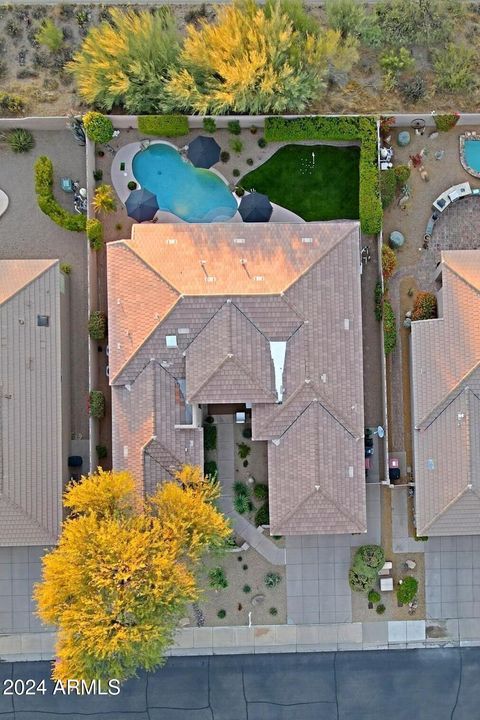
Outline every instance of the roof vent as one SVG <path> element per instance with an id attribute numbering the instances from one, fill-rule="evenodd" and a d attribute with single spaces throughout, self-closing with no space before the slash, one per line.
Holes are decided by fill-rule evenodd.
<path id="1" fill-rule="evenodd" d="M 207 275 L 205 278 L 206 282 L 212 283 L 216 281 L 216 277 L 215 276 L 211 276 Z"/>
<path id="2" fill-rule="evenodd" d="M 177 329 L 178 334 L 185 335 L 190 333 L 190 329 L 188 328 L 183 327 Z"/>
<path id="3" fill-rule="evenodd" d="M 283 387 L 283 376 L 286 351 L 286 341 L 270 341 L 270 352 L 272 361 L 274 366 L 275 382 L 276 393 L 278 402 L 282 402 L 284 388 Z"/>
<path id="4" fill-rule="evenodd" d="M 177 336 L 175 335 L 166 335 L 165 339 L 166 341 L 166 347 L 169 348 L 176 348 L 178 347 L 177 342 Z"/>
<path id="5" fill-rule="evenodd" d="M 431 458 L 429 458 L 426 463 L 426 466 L 428 470 L 432 470 L 432 472 L 435 468 L 434 460 Z"/>
<path id="6" fill-rule="evenodd" d="M 326 383 L 327 381 L 327 376 L 324 372 L 321 376 L 321 379 L 323 383 Z"/>
<path id="7" fill-rule="evenodd" d="M 309 244 L 313 243 L 313 238 L 309 237 L 302 237 L 301 239 L 302 243 Z"/>
<path id="8" fill-rule="evenodd" d="M 128 445 L 124 445 L 123 448 L 123 457 L 126 458 L 128 457 Z"/>
<path id="9" fill-rule="evenodd" d="M 173 238 L 170 238 L 166 239 L 166 244 L 171 245 L 175 245 L 177 242 L 177 240 Z"/>
<path id="10" fill-rule="evenodd" d="M 354 476 L 354 468 L 353 466 L 349 466 L 348 471 L 348 476 L 349 478 L 353 478 Z"/>
<path id="11" fill-rule="evenodd" d="M 461 412 L 460 412 L 458 413 L 457 414 L 457 418 L 458 424 L 462 423 L 464 421 L 465 417 L 465 413 Z"/>
<path id="12" fill-rule="evenodd" d="M 131 385 L 132 384 L 128 383 L 125 385 L 125 389 L 129 392 L 131 391 Z"/>
<path id="13" fill-rule="evenodd" d="M 254 281 L 260 282 L 259 281 L 264 281 L 264 276 L 260 275 L 256 275 L 253 277 Z"/>
<path id="14" fill-rule="evenodd" d="M 278 438 L 274 439 L 272 439 L 272 443 L 276 446 L 279 446 L 280 442 L 280 439 Z"/>
<path id="15" fill-rule="evenodd" d="M 316 491 L 319 491 L 320 489 L 320 485 L 316 485 L 314 486 Z"/>
<path id="16" fill-rule="evenodd" d="M 23 319 L 19 319 L 18 321 L 20 325 L 24 325 L 25 324 L 25 320 Z"/>
<path id="17" fill-rule="evenodd" d="M 350 328 L 350 321 L 347 317 L 345 320 L 344 318 L 344 328 L 345 330 L 349 330 Z"/>
<path id="18" fill-rule="evenodd" d="M 245 239 L 243 238 L 234 238 L 233 241 L 236 244 L 245 244 Z"/>

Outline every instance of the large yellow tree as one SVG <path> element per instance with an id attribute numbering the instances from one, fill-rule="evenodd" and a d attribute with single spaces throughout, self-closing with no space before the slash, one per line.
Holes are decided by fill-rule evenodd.
<path id="1" fill-rule="evenodd" d="M 136 489 L 134 479 L 127 472 L 107 472 L 99 468 L 98 472 L 69 487 L 65 493 L 64 504 L 71 514 L 64 524 L 58 546 L 43 559 L 43 580 L 35 589 L 39 615 L 44 622 L 58 626 L 57 659 L 53 668 L 53 679 L 125 679 L 134 675 L 138 669 L 152 670 L 163 662 L 166 648 L 171 644 L 176 625 L 187 604 L 198 597 L 196 571 L 203 554 L 210 548 L 222 546 L 231 532 L 227 522 L 213 504 L 218 495 L 218 486 L 204 478 L 199 467 L 185 466 L 174 481 L 161 485 L 152 497 L 144 501 Z"/>
<path id="2" fill-rule="evenodd" d="M 320 28 L 304 11 L 300 2 L 293 0 L 271 0 L 264 6 L 258 6 L 254 0 L 236 0 L 233 4 L 219 8 L 215 24 L 206 19 L 197 27 L 189 26 L 181 54 L 179 68 L 173 71 L 167 85 L 171 108 L 190 110 L 203 114 L 232 112 L 251 113 L 303 111 L 325 88 L 332 67 L 346 72 L 357 59 L 357 41 L 350 37 L 342 38 L 340 31 Z"/>

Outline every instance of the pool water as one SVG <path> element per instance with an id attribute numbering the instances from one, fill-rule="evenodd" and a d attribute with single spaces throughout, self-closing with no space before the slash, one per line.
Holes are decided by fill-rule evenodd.
<path id="1" fill-rule="evenodd" d="M 163 143 L 154 143 L 134 156 L 132 164 L 133 173 L 140 186 L 149 190 L 156 195 L 160 209 L 171 212 L 183 220 L 194 223 L 219 221 L 231 219 L 237 210 L 237 202 L 223 180 L 211 171 L 195 167 L 183 159 L 177 150 Z"/>
<path id="2" fill-rule="evenodd" d="M 468 166 L 476 172 L 480 173 L 480 140 L 472 140 L 466 139 L 464 142 L 464 158 Z"/>

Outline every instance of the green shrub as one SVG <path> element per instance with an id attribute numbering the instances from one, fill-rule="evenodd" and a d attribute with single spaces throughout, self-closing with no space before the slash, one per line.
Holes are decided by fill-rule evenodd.
<path id="1" fill-rule="evenodd" d="M 91 390 L 89 396 L 89 412 L 90 416 L 99 419 L 103 418 L 105 413 L 105 400 L 103 392 L 98 390 Z"/>
<path id="2" fill-rule="evenodd" d="M 248 497 L 249 495 L 249 487 L 244 482 L 240 481 L 236 481 L 233 486 L 234 494 L 236 496 L 243 496 Z"/>
<path id="3" fill-rule="evenodd" d="M 53 167 L 52 162 L 47 156 L 41 156 L 36 159 L 34 166 L 35 186 L 38 205 L 41 211 L 48 216 L 57 224 L 65 229 L 78 232 L 85 231 L 86 227 L 86 218 L 83 214 L 71 213 L 62 207 L 55 199 L 53 193 Z"/>
<path id="4" fill-rule="evenodd" d="M 382 285 L 380 281 L 377 281 L 375 288 L 375 316 L 378 321 L 381 321 L 383 317 L 383 296 Z"/>
<path id="5" fill-rule="evenodd" d="M 210 117 L 204 117 L 203 120 L 203 129 L 208 132 L 213 133 L 215 132 L 216 128 L 216 122 L 214 118 Z"/>
<path id="6" fill-rule="evenodd" d="M 361 140 L 360 164 L 359 209 L 362 231 L 367 234 L 374 234 L 379 232 L 382 226 L 383 213 L 381 203 L 377 154 L 377 125 L 374 117 L 334 117 L 308 116 L 300 118 L 290 119 L 272 116 L 265 119 L 265 137 L 269 141 L 322 140 Z"/>
<path id="7" fill-rule="evenodd" d="M 267 140 L 263 137 L 260 137 L 257 142 L 258 146 L 261 148 L 265 148 L 267 144 Z"/>
<path id="8" fill-rule="evenodd" d="M 387 170 L 383 170 L 380 174 L 380 185 L 382 208 L 385 209 L 392 203 L 395 197 L 397 185 L 395 173 L 393 168 L 388 168 Z"/>
<path id="9" fill-rule="evenodd" d="M 27 104 L 21 96 L 11 94 L 0 91 L 0 110 L 4 113 L 15 114 L 13 115 L 23 114 L 27 108 Z"/>
<path id="10" fill-rule="evenodd" d="M 390 279 L 394 273 L 396 269 L 397 263 L 397 258 L 394 250 L 384 243 L 382 246 L 382 273 L 385 281 L 386 280 Z"/>
<path id="11" fill-rule="evenodd" d="M 265 575 L 264 581 L 267 588 L 274 588 L 278 586 L 280 584 L 281 580 L 281 576 L 277 573 L 273 572 L 270 572 Z"/>
<path id="12" fill-rule="evenodd" d="M 42 45 L 46 46 L 51 52 L 55 52 L 59 50 L 63 44 L 64 38 L 62 30 L 54 23 L 52 19 L 48 18 L 43 21 L 43 22 L 35 37 L 36 41 Z"/>
<path id="13" fill-rule="evenodd" d="M 251 451 L 251 447 L 245 443 L 241 442 L 243 443 L 237 444 L 239 458 L 243 460 L 244 459 L 245 459 L 250 455 Z"/>
<path id="14" fill-rule="evenodd" d="M 93 250 L 98 251 L 103 248 L 103 226 L 100 220 L 94 218 L 86 220 L 86 225 L 87 237 L 89 241 L 90 248 Z"/>
<path id="15" fill-rule="evenodd" d="M 248 594 L 249 593 L 251 592 L 251 586 L 247 584 L 245 584 L 242 589 L 244 593 Z"/>
<path id="16" fill-rule="evenodd" d="M 220 619 L 224 619 L 226 616 L 226 612 L 224 609 L 220 609 L 217 613 L 217 617 Z"/>
<path id="17" fill-rule="evenodd" d="M 470 89 L 473 89 L 476 84 L 476 51 L 469 46 L 450 43 L 446 48 L 444 47 L 434 53 L 434 61 L 433 65 L 435 73 L 436 84 L 437 88 L 451 92 L 464 92 Z"/>
<path id="18" fill-rule="evenodd" d="M 399 49 L 388 50 L 380 57 L 380 65 L 387 73 L 391 73 L 394 75 L 403 71 L 411 69 L 414 66 L 415 62 L 410 51 L 404 47 L 400 47 Z"/>
<path id="19" fill-rule="evenodd" d="M 256 484 L 253 489 L 253 493 L 256 498 L 260 500 L 266 500 L 268 497 L 268 485 L 264 483 L 259 483 L 261 484 Z"/>
<path id="20" fill-rule="evenodd" d="M 221 151 L 220 156 L 220 158 L 223 163 L 227 163 L 230 159 L 230 155 L 228 151 Z"/>
<path id="21" fill-rule="evenodd" d="M 206 451 L 211 451 L 216 449 L 217 445 L 217 426 L 210 424 L 206 424 L 203 426 L 204 436 L 204 447 Z"/>
<path id="22" fill-rule="evenodd" d="M 188 134 L 189 130 L 188 117 L 184 115 L 149 115 L 138 117 L 138 128 L 140 132 L 149 135 L 169 137 L 180 137 Z"/>
<path id="23" fill-rule="evenodd" d="M 234 498 L 233 505 L 235 510 L 241 515 L 248 513 L 252 510 L 253 507 L 250 499 L 246 496 L 242 495 L 239 495 Z"/>
<path id="24" fill-rule="evenodd" d="M 270 521 L 269 516 L 269 506 L 267 501 L 256 511 L 255 516 L 255 524 L 257 528 L 264 525 L 269 525 Z"/>
<path id="25" fill-rule="evenodd" d="M 435 294 L 430 292 L 419 292 L 416 296 L 414 302 L 412 314 L 412 321 L 432 319 L 437 317 L 437 299 Z"/>
<path id="26" fill-rule="evenodd" d="M 278 612 L 277 608 L 273 607 L 272 606 L 269 610 L 269 614 L 273 616 L 275 616 L 279 613 Z"/>
<path id="27" fill-rule="evenodd" d="M 376 608 L 376 613 L 380 615 L 382 615 L 384 614 L 386 609 L 384 604 L 378 604 Z"/>
<path id="28" fill-rule="evenodd" d="M 417 593 L 418 589 L 418 581 L 414 578 L 410 576 L 406 576 L 403 580 L 402 584 L 398 587 L 396 592 L 398 601 L 399 602 L 404 605 L 409 603 L 413 600 Z"/>
<path id="29" fill-rule="evenodd" d="M 108 453 L 107 447 L 103 445 L 96 445 L 96 449 L 97 457 L 99 460 L 103 459 L 107 457 Z"/>
<path id="30" fill-rule="evenodd" d="M 457 123 L 460 118 L 460 113 L 453 113 L 451 114 L 446 114 L 434 115 L 434 120 L 436 128 L 439 131 L 446 132 L 453 128 Z"/>
<path id="31" fill-rule="evenodd" d="M 18 129 L 14 129 L 8 132 L 7 139 L 8 144 L 11 150 L 16 153 L 23 153 L 31 151 L 35 144 L 34 138 L 31 132 L 25 129 L 19 128 Z"/>
<path id="32" fill-rule="evenodd" d="M 232 151 L 238 154 L 242 152 L 243 148 L 243 142 L 238 138 L 231 138 L 229 144 Z"/>
<path id="33" fill-rule="evenodd" d="M 379 570 L 383 567 L 385 560 L 385 554 L 383 549 L 380 545 L 367 544 L 359 547 L 354 556 L 353 566 L 362 572 L 376 576 Z"/>
<path id="34" fill-rule="evenodd" d="M 99 169 L 95 169 L 93 172 L 93 177 L 96 182 L 99 181 L 101 181 L 103 177 L 103 170 Z"/>
<path id="35" fill-rule="evenodd" d="M 241 128 L 239 120 L 232 120 L 228 122 L 227 126 L 229 133 L 233 134 L 234 135 L 240 135 L 241 131 Z"/>
<path id="36" fill-rule="evenodd" d="M 349 574 L 348 578 L 350 587 L 352 591 L 357 592 L 368 592 L 371 588 L 374 581 L 371 575 L 366 574 L 361 572 L 354 567 L 349 568 Z"/>
<path id="37" fill-rule="evenodd" d="M 403 187 L 408 180 L 410 176 L 411 172 L 409 165 L 399 165 L 393 168 L 395 176 L 397 188 Z"/>
<path id="38" fill-rule="evenodd" d="M 210 587 L 216 590 L 228 588 L 228 583 L 224 569 L 221 567 L 217 567 L 210 570 L 209 575 L 209 583 Z"/>
<path id="39" fill-rule="evenodd" d="M 380 602 L 381 596 L 379 592 L 373 589 L 369 591 L 368 596 L 368 601 L 375 604 Z"/>
<path id="40" fill-rule="evenodd" d="M 97 111 L 88 111 L 83 117 L 83 125 L 87 136 L 91 141 L 102 144 L 107 143 L 112 139 L 114 130 L 112 122 L 110 118 Z"/>
<path id="41" fill-rule="evenodd" d="M 107 325 L 106 317 L 104 313 L 100 311 L 96 310 L 91 312 L 88 323 L 88 331 L 91 338 L 96 341 L 100 341 L 104 339 L 106 335 Z"/>
<path id="42" fill-rule="evenodd" d="M 216 481 L 218 476 L 218 469 L 217 464 L 214 460 L 209 460 L 204 463 L 204 475 L 209 477 L 212 481 Z"/>
<path id="43" fill-rule="evenodd" d="M 420 75 L 416 75 L 406 79 L 399 84 L 399 89 L 405 101 L 415 103 L 424 97 L 426 93 L 426 84 L 424 78 Z"/>
<path id="44" fill-rule="evenodd" d="M 232 172 L 233 177 L 239 177 L 240 175 L 241 174 L 239 169 L 235 168 Z"/>
<path id="45" fill-rule="evenodd" d="M 420 542 L 424 542 L 428 541 L 429 537 L 430 536 L 415 536 L 414 539 L 415 541 Z"/>
<path id="46" fill-rule="evenodd" d="M 127 188 L 131 191 L 132 191 L 136 190 L 138 186 L 136 182 L 132 180 L 127 183 Z"/>
<path id="47" fill-rule="evenodd" d="M 214 417 L 209 415 L 210 416 L 205 417 L 204 422 L 208 424 L 213 424 L 214 422 Z"/>
<path id="48" fill-rule="evenodd" d="M 384 342 L 384 351 L 386 355 L 390 354 L 395 349 L 397 337 L 396 321 L 392 306 L 388 300 L 384 300 L 383 305 Z"/>
<path id="49" fill-rule="evenodd" d="M 71 274 L 72 266 L 71 264 L 63 262 L 64 263 L 60 263 L 60 271 L 66 275 L 70 275 Z"/>

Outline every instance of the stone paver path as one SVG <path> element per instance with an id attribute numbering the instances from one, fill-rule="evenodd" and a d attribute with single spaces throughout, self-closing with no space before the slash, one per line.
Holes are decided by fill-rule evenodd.
<path id="1" fill-rule="evenodd" d="M 222 494 L 219 503 L 223 513 L 230 518 L 234 530 L 250 545 L 269 562 L 275 565 L 285 565 L 286 559 L 285 549 L 278 547 L 272 540 L 233 509 L 233 494 L 235 454 L 234 427 L 234 420 L 233 415 L 216 416 L 217 434 L 217 456 L 218 474 L 222 489 Z"/>

